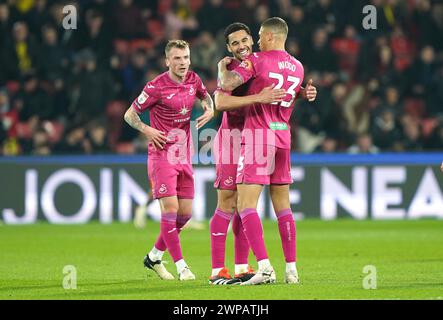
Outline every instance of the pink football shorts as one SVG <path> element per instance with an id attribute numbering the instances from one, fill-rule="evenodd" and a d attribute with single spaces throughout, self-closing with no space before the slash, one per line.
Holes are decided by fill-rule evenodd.
<path id="1" fill-rule="evenodd" d="M 239 162 L 237 168 L 237 176 L 236 180 L 237 184 L 260 184 L 264 185 L 275 184 L 291 184 L 293 181 L 291 176 L 290 157 L 290 150 L 280 148 L 270 145 L 262 145 L 242 144 L 241 149 Z"/>
<path id="2" fill-rule="evenodd" d="M 150 158 L 148 162 L 148 173 L 151 183 L 153 198 L 155 199 L 159 199 L 164 197 L 175 196 L 182 199 L 194 199 L 194 181 L 192 164 L 188 163 L 180 164 L 181 163 L 173 164 L 166 159 L 154 159 Z"/>

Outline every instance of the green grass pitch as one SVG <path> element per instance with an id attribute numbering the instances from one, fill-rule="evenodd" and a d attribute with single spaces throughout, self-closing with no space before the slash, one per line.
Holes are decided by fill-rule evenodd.
<path id="1" fill-rule="evenodd" d="M 343 220 L 329 221 L 306 220 L 297 222 L 297 265 L 301 280 L 301 285 L 287 285 L 283 283 L 285 265 L 276 222 L 268 221 L 264 222 L 265 238 L 269 255 L 277 275 L 277 284 L 248 287 L 232 286 L 211 286 L 206 282 L 211 269 L 209 231 L 187 229 L 181 235 L 184 257 L 197 277 L 195 282 L 161 281 L 153 272 L 145 270 L 142 266 L 142 257 L 152 247 L 160 225 L 150 220 L 146 229 L 136 230 L 132 224 L 121 224 L 101 225 L 97 223 L 74 226 L 57 226 L 44 223 L 27 226 L 12 226 L 0 225 L 0 299 L 215 299 L 220 300 L 255 299 L 443 299 L 443 221 L 430 220 L 408 221 L 365 221 Z M 63 290 L 63 267 L 71 264 L 77 269 L 77 290 Z M 376 266 L 377 288 L 371 290 L 363 289 L 363 268 L 367 265 Z M 227 244 L 227 267 L 233 271 L 233 239 L 230 233 Z M 175 275 L 175 266 L 166 253 L 167 268 Z M 251 254 L 252 265 L 256 268 L 256 263 Z"/>

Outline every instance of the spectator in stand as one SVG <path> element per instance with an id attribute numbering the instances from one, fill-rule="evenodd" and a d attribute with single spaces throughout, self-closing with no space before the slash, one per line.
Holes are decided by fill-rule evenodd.
<path id="1" fill-rule="evenodd" d="M 318 28 L 314 33 L 312 37 L 312 41 L 310 45 L 306 50 L 302 47 L 302 62 L 310 68 L 321 73 L 322 82 L 327 85 L 332 83 L 336 79 L 338 70 L 337 59 L 336 55 L 331 50 L 329 46 L 328 33 L 322 28 Z"/>
<path id="2" fill-rule="evenodd" d="M 443 119 L 440 119 L 440 122 L 433 131 L 426 143 L 427 148 L 434 151 L 439 151 L 443 150 Z"/>
<path id="3" fill-rule="evenodd" d="M 204 2 L 203 6 L 198 10 L 196 17 L 200 24 L 199 29 L 212 34 L 212 37 L 216 37 L 218 33 L 222 30 L 229 24 L 233 22 L 233 19 L 231 15 L 230 11 L 225 8 L 222 0 L 210 0 Z"/>
<path id="4" fill-rule="evenodd" d="M 290 14 L 287 21 L 288 25 L 288 39 L 294 38 L 298 40 L 298 42 L 303 50 L 308 44 L 309 40 L 309 36 L 312 32 L 310 23 L 305 19 L 305 14 L 304 9 L 300 6 L 293 6 L 291 9 Z"/>
<path id="5" fill-rule="evenodd" d="M 254 13 L 259 4 L 259 0 L 244 0 L 246 1 L 241 1 L 241 2 L 234 12 L 234 20 L 236 21 L 240 21 L 250 27 L 255 23 Z M 256 33 L 251 35 L 255 38 L 256 37 Z"/>
<path id="6" fill-rule="evenodd" d="M 398 151 L 408 151 L 413 152 L 422 151 L 424 146 L 424 141 L 423 137 L 422 128 L 418 120 L 410 116 L 404 116 L 402 123 L 402 137 L 393 147 Z M 398 148 L 395 147 L 398 146 Z"/>
<path id="7" fill-rule="evenodd" d="M 140 48 L 133 51 L 130 57 L 130 61 L 121 71 L 122 79 L 123 83 L 123 91 L 126 98 L 133 99 L 139 94 L 146 82 L 145 80 L 145 76 L 149 69 L 148 67 L 147 56 L 145 50 Z"/>
<path id="8" fill-rule="evenodd" d="M 166 39 L 187 39 L 195 37 L 198 33 L 199 24 L 193 13 L 190 8 L 187 0 L 175 0 L 172 6 L 165 16 L 166 32 Z M 208 17 L 209 20 L 213 17 Z"/>
<path id="9" fill-rule="evenodd" d="M 373 144 L 371 135 L 367 133 L 363 133 L 358 135 L 356 139 L 356 143 L 348 148 L 348 153 L 351 154 L 376 154 L 380 151 L 378 147 Z"/>
<path id="10" fill-rule="evenodd" d="M 16 109 L 11 107 L 8 93 L 6 88 L 0 88 L 0 143 L 8 137 L 17 137 L 17 132 L 16 127 L 19 120 L 19 115 Z"/>
<path id="11" fill-rule="evenodd" d="M 51 145 L 49 140 L 49 136 L 46 130 L 45 129 L 41 127 L 37 129 L 32 138 L 32 144 L 30 149 L 30 154 L 35 155 L 43 156 L 45 155 L 49 155 L 52 153 L 51 149 Z"/>
<path id="12" fill-rule="evenodd" d="M 40 120 L 44 120 L 52 118 L 53 113 L 54 109 L 52 98 L 45 90 L 43 90 L 40 84 L 40 80 L 36 74 L 32 73 L 27 75 L 24 79 L 22 86 L 22 90 L 18 94 L 18 98 L 21 102 L 21 108 L 19 114 L 20 121 L 27 121 L 33 118 Z"/>
<path id="13" fill-rule="evenodd" d="M 435 59 L 435 52 L 433 47 L 429 46 L 425 46 L 421 51 L 418 59 L 410 67 L 407 73 L 407 79 L 409 80 L 408 91 L 415 97 L 425 100 L 428 113 L 434 115 L 441 110 L 442 106 L 438 104 L 437 99 L 438 92 L 436 90 L 438 86 L 436 79 L 436 75 L 437 67 Z"/>
<path id="14" fill-rule="evenodd" d="M 45 25 L 42 29 L 43 39 L 43 43 L 41 47 L 40 54 L 40 59 L 41 63 L 40 68 L 40 73 L 44 79 L 52 79 L 63 78 L 67 72 L 68 64 L 69 63 L 66 51 L 58 42 L 58 37 L 57 30 L 54 26 L 50 25 Z"/>
<path id="15" fill-rule="evenodd" d="M 112 50 L 110 33 L 107 27 L 104 23 L 104 18 L 101 12 L 90 8 L 85 14 L 86 27 L 77 32 L 75 41 L 77 50 L 83 50 L 88 49 L 93 52 L 97 59 L 97 63 L 102 67 L 109 68 L 109 60 Z"/>
<path id="16" fill-rule="evenodd" d="M 5 58 L 7 59 L 11 65 L 13 79 L 17 79 L 30 72 L 38 69 L 38 46 L 33 36 L 29 34 L 28 25 L 24 22 L 16 22 L 13 27 L 12 36 L 12 43 L 8 44 L 6 50 L 7 50 Z"/>
<path id="17" fill-rule="evenodd" d="M 334 153 L 338 151 L 337 149 L 338 145 L 337 140 L 334 138 L 330 136 L 326 136 L 319 146 L 314 150 L 314 153 Z"/>
<path id="18" fill-rule="evenodd" d="M 316 22 L 316 24 L 324 26 L 325 31 L 331 36 L 336 30 L 336 24 L 338 20 L 334 9 L 331 0 L 319 0 L 313 3 L 315 4 L 311 8 L 309 14 L 309 18 Z"/>
<path id="19" fill-rule="evenodd" d="M 217 77 L 217 65 L 213 62 L 221 60 L 220 51 L 211 33 L 203 31 L 195 41 L 193 45 L 193 49 L 191 53 L 191 58 L 193 70 L 203 78 L 203 80 L 209 79 L 213 79 Z"/>
<path id="20" fill-rule="evenodd" d="M 394 110 L 389 108 L 385 108 L 375 117 L 372 126 L 371 130 L 374 143 L 384 151 L 391 150 L 396 142 L 400 140 L 401 136 L 401 133 L 396 119 Z"/>
<path id="21" fill-rule="evenodd" d="M 355 75 L 358 62 L 359 53 L 360 49 L 360 42 L 358 39 L 356 31 L 354 27 L 348 24 L 345 28 L 343 36 L 336 38 L 332 41 L 331 46 L 334 51 L 337 55 L 340 72 L 344 75 L 345 79 L 353 80 Z"/>
<path id="22" fill-rule="evenodd" d="M 97 68 L 96 59 L 94 55 L 91 51 L 88 50 L 81 52 L 77 58 L 80 69 L 80 72 L 74 80 L 74 84 L 75 88 L 78 92 L 78 98 L 74 104 L 74 108 L 71 112 L 71 116 L 74 121 L 83 122 L 93 119 L 95 117 L 103 115 L 105 111 L 105 107 L 109 101 L 113 99 L 114 95 L 114 85 L 111 77 L 107 69 Z"/>
<path id="23" fill-rule="evenodd" d="M 432 14 L 431 8 L 432 9 L 430 0 L 420 0 L 415 7 L 412 14 L 412 20 L 415 26 L 414 35 L 418 42 L 420 46 L 424 46 L 429 45 L 443 49 L 443 44 L 441 40 L 441 34 L 442 30 L 439 28 L 437 23 Z"/>
<path id="24" fill-rule="evenodd" d="M 88 129 L 86 136 L 86 140 L 85 145 L 87 153 L 96 154 L 106 154 L 110 152 L 108 141 L 107 132 L 105 125 L 100 121 L 94 121 L 89 124 Z"/>
<path id="25" fill-rule="evenodd" d="M 79 122 L 79 124 L 74 125 L 70 128 L 68 128 L 66 136 L 57 144 L 54 149 L 55 153 L 62 154 L 83 154 L 87 153 L 88 147 L 88 142 L 86 138 L 86 130 L 83 124 Z"/>
<path id="26" fill-rule="evenodd" d="M 51 20 L 47 5 L 49 1 L 45 0 L 35 0 L 35 4 L 31 9 L 26 15 L 26 20 L 28 23 L 30 30 L 40 31 L 44 25 L 48 24 Z M 42 34 L 36 31 L 36 38 L 40 43 L 42 39 Z"/>
<path id="27" fill-rule="evenodd" d="M 146 31 L 146 22 L 143 18 L 139 7 L 133 3 L 133 0 L 119 0 L 113 11 L 114 15 L 113 19 L 113 23 L 115 30 L 115 34 L 117 38 L 129 39 L 144 38 L 147 36 Z"/>

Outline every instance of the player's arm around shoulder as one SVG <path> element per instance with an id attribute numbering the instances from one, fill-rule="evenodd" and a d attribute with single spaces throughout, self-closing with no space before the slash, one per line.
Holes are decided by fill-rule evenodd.
<path id="1" fill-rule="evenodd" d="M 236 72 L 230 71 L 227 69 L 227 65 L 231 63 L 233 58 L 229 57 L 224 57 L 226 58 L 221 59 L 218 64 L 218 81 L 220 85 L 221 88 L 226 91 L 232 91 L 239 86 L 244 83 L 244 81 L 242 77 Z"/>
<path id="2" fill-rule="evenodd" d="M 255 94 L 246 96 L 233 96 L 223 91 L 219 91 L 219 90 L 215 92 L 215 103 L 217 111 L 229 111 L 257 103 L 261 103 L 266 104 L 278 102 L 282 101 L 286 94 L 285 89 L 274 89 L 273 86 L 269 86 L 262 89 L 260 93 Z"/>

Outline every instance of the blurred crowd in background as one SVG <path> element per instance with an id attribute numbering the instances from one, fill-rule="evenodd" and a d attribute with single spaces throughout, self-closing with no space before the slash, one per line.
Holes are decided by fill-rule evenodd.
<path id="1" fill-rule="evenodd" d="M 249 26 L 256 42 L 260 25 L 267 17 L 280 16 L 287 21 L 289 28 L 287 50 L 304 64 L 305 70 L 305 84 L 311 77 L 318 91 L 316 102 L 297 101 L 291 122 L 294 152 L 337 152 L 364 153 L 443 150 L 443 0 L 243 0 L 87 0 L 65 1 L 37 0 L 0 0 L 0 155 L 22 155 L 132 153 L 146 152 L 146 140 L 123 121 L 123 114 L 147 82 L 166 70 L 164 62 L 164 46 L 168 39 L 185 39 L 191 43 L 191 68 L 199 74 L 211 93 L 216 89 L 217 61 L 227 54 L 223 30 L 230 22 L 241 21 Z M 369 3 L 377 8 L 377 30 L 366 30 L 362 27 L 363 7 Z M 67 5 L 75 5 L 78 14 L 77 29 L 67 30 L 63 28 L 63 8 Z M 222 115 L 217 112 L 209 127 L 217 129 Z M 194 117 L 202 111 L 194 108 Z"/>

